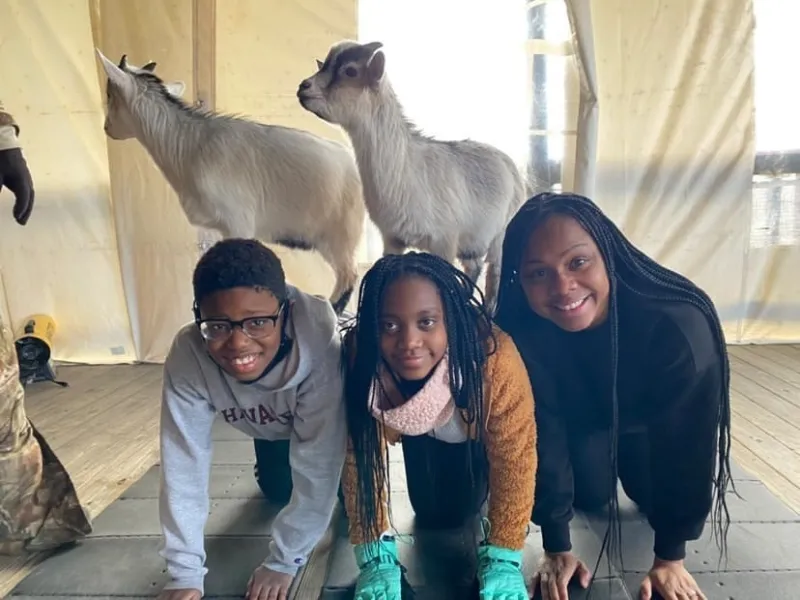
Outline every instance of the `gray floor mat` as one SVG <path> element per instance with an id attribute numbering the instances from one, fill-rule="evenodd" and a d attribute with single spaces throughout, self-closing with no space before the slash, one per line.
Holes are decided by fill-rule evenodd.
<path id="1" fill-rule="evenodd" d="M 15 588 L 11 596 L 16 600 L 92 598 L 153 598 L 165 583 L 164 562 L 158 554 L 159 534 L 157 502 L 159 470 L 156 466 L 95 520 L 95 533 L 75 547 L 55 554 Z M 735 466 L 736 485 L 742 499 L 731 495 L 729 503 L 733 523 L 729 535 L 729 561 L 717 572 L 717 553 L 708 530 L 702 539 L 690 545 L 687 564 L 700 583 L 709 600 L 763 598 L 771 600 L 800 599 L 800 517 L 784 505 L 756 479 Z M 215 446 L 210 484 L 211 508 L 207 527 L 208 575 L 206 581 L 206 598 L 241 598 L 249 575 L 264 556 L 272 518 L 278 509 L 263 501 L 253 476 L 253 442 L 220 421 L 214 425 Z M 399 448 L 392 451 L 393 521 L 399 531 L 410 535 L 398 545 L 418 600 L 461 600 L 470 596 L 475 563 L 472 537 L 478 529 L 433 533 L 415 531 L 413 514 L 407 496 Z M 624 568 L 623 574 L 601 562 L 592 600 L 631 600 L 637 598 L 637 590 L 652 555 L 652 531 L 633 505 L 622 496 Z M 346 537 L 346 522 L 339 517 L 336 542 L 330 557 L 328 576 L 320 599 L 327 600 L 351 598 L 356 569 L 352 549 Z M 604 515 L 578 515 L 571 528 L 575 549 L 591 568 L 595 566 L 606 524 Z M 526 572 L 530 572 L 541 554 L 539 529 L 532 526 L 525 553 Z M 569 600 L 584 600 L 588 594 L 573 585 Z"/>
<path id="2" fill-rule="evenodd" d="M 776 600 L 796 600 L 800 595 L 800 516 L 788 508 L 757 479 L 734 464 L 733 471 L 737 491 L 741 498 L 731 494 L 728 503 L 732 523 L 728 538 L 728 562 L 718 567 L 719 553 L 712 537 L 711 527 L 707 526 L 702 539 L 688 545 L 687 567 L 696 577 L 709 600 L 743 600 L 753 598 Z M 420 535 L 414 531 L 414 517 L 403 485 L 393 491 L 394 525 L 397 532 L 415 537 L 413 544 L 399 543 L 401 559 L 408 570 L 408 577 L 420 600 L 431 598 L 454 599 L 477 598 L 471 586 L 475 563 L 468 532 Z M 591 596 L 593 600 L 635 600 L 643 577 L 652 562 L 653 534 L 645 519 L 620 489 L 621 514 L 623 521 L 623 568 L 610 569 L 606 559 L 600 563 Z M 322 596 L 324 600 L 351 598 L 353 585 L 357 572 L 352 550 L 346 537 L 346 525 L 340 525 L 340 534 Z M 590 569 L 594 569 L 607 523 L 607 514 L 581 515 L 574 519 L 571 527 L 574 550 L 586 562 Z M 525 551 L 525 570 L 529 575 L 542 553 L 538 528 L 532 526 Z M 584 600 L 589 594 L 574 584 L 570 588 L 570 600 Z M 393 450 L 394 478 L 401 478 L 400 452 Z"/>

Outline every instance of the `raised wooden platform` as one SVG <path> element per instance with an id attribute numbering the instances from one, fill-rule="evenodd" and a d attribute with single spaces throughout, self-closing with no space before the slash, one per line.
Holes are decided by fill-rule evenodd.
<path id="1" fill-rule="evenodd" d="M 50 382 L 35 383 L 26 388 L 26 409 L 30 418 L 64 464 L 72 479 L 80 499 L 94 519 L 158 461 L 158 436 L 162 365 L 117 365 L 112 366 L 68 366 L 57 368 L 57 378 L 68 383 L 70 387 L 62 388 Z M 4 597 L 46 557 L 37 556 L 32 558 L 0 557 L 0 599 Z"/>
<path id="2" fill-rule="evenodd" d="M 770 346 L 730 346 L 729 351 L 732 372 L 731 389 L 733 416 L 733 456 L 740 465 L 758 478 L 776 495 L 794 510 L 800 513 L 800 345 L 774 345 Z"/>

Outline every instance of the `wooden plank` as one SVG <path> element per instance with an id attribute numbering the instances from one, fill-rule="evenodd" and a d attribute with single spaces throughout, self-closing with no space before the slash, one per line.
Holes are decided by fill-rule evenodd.
<path id="1" fill-rule="evenodd" d="M 795 459 L 800 465 L 800 429 L 779 414 L 774 413 L 746 397 L 732 391 L 731 398 L 733 411 L 748 422 L 753 424 L 791 450 L 797 455 Z M 770 397 L 769 401 L 774 403 L 779 407 L 788 407 L 787 404 Z"/>
<path id="2" fill-rule="evenodd" d="M 33 383 L 25 387 L 26 403 L 26 411 L 30 411 L 30 406 L 37 401 L 38 398 L 46 398 L 53 403 L 59 402 L 63 398 L 70 395 L 77 386 L 85 385 L 96 373 L 92 373 L 91 367 L 85 366 L 72 366 L 68 367 L 57 368 L 56 375 L 56 379 L 69 383 L 67 387 L 61 387 L 51 382 L 46 381 Z"/>
<path id="3" fill-rule="evenodd" d="M 736 369 L 736 374 L 742 378 L 746 378 L 791 404 L 800 410 L 800 389 L 790 384 L 735 357 L 731 356 L 730 361 L 731 367 Z"/>
<path id="4" fill-rule="evenodd" d="M 158 433 L 162 367 L 158 365 L 118 365 L 64 368 L 64 378 L 69 377 L 70 387 L 64 388 L 36 383 L 26 390 L 26 412 L 41 431 L 71 476 L 79 497 L 92 518 L 96 517 L 158 461 Z M 42 553 L 30 556 L 0 557 L 0 598 L 4 598 L 51 553 Z"/>
<path id="5" fill-rule="evenodd" d="M 732 418 L 732 435 L 765 462 L 773 466 L 791 482 L 797 487 L 800 483 L 800 464 L 795 453 L 789 448 L 774 438 L 770 433 L 763 430 L 755 424 L 749 422 L 734 411 Z"/>
<path id="6" fill-rule="evenodd" d="M 788 357 L 800 360 L 800 345 L 792 344 L 793 345 L 785 344 L 774 344 L 776 345 L 764 346 L 772 348 Z"/>
<path id="7" fill-rule="evenodd" d="M 766 487 L 794 511 L 800 513 L 800 488 L 790 481 L 769 463 L 761 459 L 748 448 L 746 444 L 742 443 L 734 432 L 731 445 L 732 458 L 746 471 L 752 475 L 759 478 Z"/>
<path id="8" fill-rule="evenodd" d="M 739 379 L 738 373 L 732 381 L 731 390 L 731 399 L 734 404 L 745 400 L 754 404 L 783 422 L 796 431 L 800 431 L 800 411 L 793 405 L 753 384 L 747 379 Z"/>
<path id="9" fill-rule="evenodd" d="M 731 367 L 731 395 L 734 426 L 732 433 L 735 459 L 741 466 L 755 475 L 774 493 L 795 510 L 800 512 L 800 431 L 800 354 L 796 346 L 776 346 L 762 346 L 730 347 Z"/>
<path id="10" fill-rule="evenodd" d="M 800 411 L 797 406 L 778 397 L 763 387 L 737 372 L 731 373 L 731 391 L 739 394 L 748 398 L 755 403 L 786 419 L 789 423 L 796 427 L 800 427 Z"/>
<path id="11" fill-rule="evenodd" d="M 112 430 L 118 421 L 127 422 L 138 421 L 137 417 L 142 415 L 149 421 L 158 423 L 159 417 L 158 407 L 160 399 L 161 372 L 153 370 L 137 371 L 135 378 L 121 378 L 124 383 L 115 384 L 115 389 L 107 394 L 97 394 L 93 397 L 85 396 L 89 401 L 84 403 L 80 410 L 71 411 L 60 420 L 57 427 L 59 444 L 63 445 L 65 451 L 73 452 L 74 448 L 83 446 L 85 439 L 85 424 L 90 423 L 99 430 Z M 36 426 L 47 436 L 49 432 L 42 419 L 42 424 Z M 48 423 L 48 428 L 57 429 L 52 423 Z M 108 401 L 113 396 L 113 402 Z"/>
<path id="12" fill-rule="evenodd" d="M 312 552 L 307 564 L 298 575 L 289 591 L 288 597 L 295 600 L 304 600 L 312 598 L 318 598 L 325 582 L 335 546 L 336 539 L 337 523 L 341 518 L 340 510 L 336 509 L 325 534 Z"/>
<path id="13" fill-rule="evenodd" d="M 791 385 L 796 389 L 796 393 L 800 394 L 800 373 L 798 369 L 800 361 L 797 357 L 792 358 L 773 348 L 767 347 L 757 348 L 740 348 L 728 353 L 743 361 L 762 371 Z"/>
<path id="14" fill-rule="evenodd" d="M 90 379 L 87 384 L 74 388 L 68 399 L 64 398 L 57 402 L 45 396 L 26 398 L 26 409 L 31 416 L 36 418 L 37 427 L 46 432 L 58 429 L 63 433 L 67 428 L 60 426 L 65 419 L 80 417 L 93 404 L 98 401 L 109 403 L 116 394 L 123 393 L 127 386 L 131 385 L 146 373 L 147 369 L 141 371 L 138 367 L 124 366 L 115 366 L 108 369 L 104 372 L 99 372 L 97 377 Z M 118 402 L 114 397 L 113 402 Z"/>
<path id="15" fill-rule="evenodd" d="M 207 110 L 215 110 L 216 103 L 216 0 L 193 0 L 193 45 L 194 95 L 195 101 Z"/>

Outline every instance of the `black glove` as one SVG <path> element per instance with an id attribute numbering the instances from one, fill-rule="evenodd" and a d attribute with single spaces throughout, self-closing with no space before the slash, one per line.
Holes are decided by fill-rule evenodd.
<path id="1" fill-rule="evenodd" d="M 24 157 L 20 148 L 13 148 L 0 151 L 0 192 L 4 184 L 15 196 L 16 200 L 13 210 L 13 216 L 18 223 L 24 226 L 27 222 L 33 209 L 34 201 L 34 189 L 31 175 Z"/>

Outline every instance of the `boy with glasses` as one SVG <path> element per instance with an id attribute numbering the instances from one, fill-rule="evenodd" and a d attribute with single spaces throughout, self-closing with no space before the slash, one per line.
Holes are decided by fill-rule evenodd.
<path id="1" fill-rule="evenodd" d="M 161 425 L 161 515 L 164 556 L 171 578 L 160 598 L 174 600 L 200 600 L 205 573 L 204 529 L 209 508 L 208 483 L 212 451 L 211 428 L 216 417 L 254 438 L 257 481 L 268 500 L 285 505 L 275 518 L 267 556 L 253 574 L 244 593 L 246 599 L 285 598 L 295 574 L 326 531 L 335 505 L 346 445 L 346 431 L 340 363 L 340 339 L 336 316 L 328 301 L 287 285 L 279 258 L 256 240 L 225 239 L 208 250 L 198 262 L 193 279 L 195 320 L 178 332 L 165 364 Z"/>

